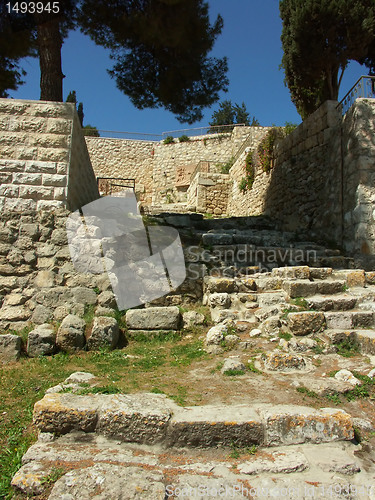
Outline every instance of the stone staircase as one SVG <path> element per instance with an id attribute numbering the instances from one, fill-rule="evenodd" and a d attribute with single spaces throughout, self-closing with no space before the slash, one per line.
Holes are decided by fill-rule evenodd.
<path id="1" fill-rule="evenodd" d="M 332 408 L 316 410 L 308 407 L 280 405 L 251 405 L 180 407 L 163 395 L 157 394 L 111 395 L 78 395 L 82 383 L 95 385 L 91 374 L 77 373 L 72 375 L 61 385 L 48 391 L 45 397 L 34 406 L 34 423 L 40 432 L 38 442 L 29 448 L 23 459 L 23 465 L 13 478 L 12 486 L 27 495 L 40 495 L 51 500 L 96 498 L 101 499 L 157 499 L 178 498 L 183 490 L 187 499 L 199 498 L 199 490 L 204 498 L 214 498 L 219 489 L 225 498 L 274 498 L 281 489 L 286 489 L 283 497 L 292 499 L 325 498 L 336 484 L 335 498 L 358 498 L 347 494 L 362 488 L 360 498 L 373 499 L 374 466 L 370 467 L 363 456 L 363 447 L 354 442 L 353 419 L 344 411 Z M 51 491 L 47 486 L 56 481 Z M 65 387 L 74 393 L 64 392 Z"/>
<path id="2" fill-rule="evenodd" d="M 212 319 L 217 323 L 230 320 L 236 322 L 241 322 L 243 328 L 258 328 L 262 331 L 275 336 L 282 331 L 295 337 L 316 336 L 327 344 L 337 344 L 347 339 L 357 344 L 362 352 L 371 355 L 375 354 L 375 296 L 374 273 L 361 270 L 334 270 L 330 268 L 310 268 L 306 266 L 275 268 L 269 273 L 258 273 L 249 278 L 226 278 L 206 277 L 204 281 L 204 302 L 210 306 Z"/>

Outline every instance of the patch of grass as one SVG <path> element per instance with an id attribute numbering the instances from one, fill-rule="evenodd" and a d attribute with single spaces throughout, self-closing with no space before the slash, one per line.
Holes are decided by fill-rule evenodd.
<path id="1" fill-rule="evenodd" d="M 197 341 L 192 343 L 184 344 L 177 345 L 171 349 L 170 354 L 174 359 L 170 362 L 171 366 L 185 365 L 189 365 L 194 360 L 200 359 L 207 356 L 206 352 L 203 348 L 203 341 Z"/>
<path id="2" fill-rule="evenodd" d="M 66 470 L 62 468 L 56 468 L 54 467 L 48 475 L 41 480 L 41 484 L 52 484 L 54 483 L 63 476 L 66 472 Z"/>
<path id="3" fill-rule="evenodd" d="M 120 389 L 120 388 L 116 386 L 107 385 L 105 386 L 97 386 L 86 388 L 85 388 L 80 389 L 75 393 L 80 395 L 95 394 L 114 394 L 123 393 L 124 391 Z"/>
<path id="4" fill-rule="evenodd" d="M 298 297 L 291 300 L 291 302 L 292 304 L 297 306 L 306 310 L 310 309 L 308 304 L 305 298 L 303 297 Z"/>
<path id="5" fill-rule="evenodd" d="M 263 372 L 257 368 L 255 367 L 254 360 L 249 360 L 247 365 L 247 369 L 251 372 L 257 374 L 263 374 Z"/>
<path id="6" fill-rule="evenodd" d="M 182 336 L 180 332 L 176 331 L 171 331 L 166 334 L 164 333 L 142 334 L 140 333 L 131 335 L 132 340 L 136 342 L 145 344 L 156 345 L 173 341 L 180 341 Z"/>
<path id="7" fill-rule="evenodd" d="M 322 354 L 324 350 L 324 346 L 320 344 L 316 344 L 318 345 L 313 346 L 311 350 L 316 354 Z"/>
<path id="8" fill-rule="evenodd" d="M 351 390 L 344 395 L 348 401 L 352 401 L 358 399 L 362 399 L 372 397 L 373 389 L 375 383 L 373 379 L 367 376 L 361 374 L 353 370 L 353 375 L 363 383 L 356 386 Z"/>
<path id="9" fill-rule="evenodd" d="M 359 344 L 356 340 L 349 337 L 348 337 L 343 340 L 337 344 L 337 354 L 338 354 L 344 357 L 352 357 L 357 355 L 359 351 Z"/>
<path id="10" fill-rule="evenodd" d="M 289 340 L 293 337 L 292 334 L 291 334 L 287 332 L 280 332 L 278 335 L 278 337 L 283 339 L 287 341 L 291 341 Z"/>
<path id="11" fill-rule="evenodd" d="M 226 371 L 225 370 L 224 375 L 229 376 L 238 376 L 245 375 L 245 371 L 244 370 L 230 369 Z"/>
<path id="12" fill-rule="evenodd" d="M 305 387 L 306 386 L 300 386 L 302 387 L 297 387 L 297 392 L 298 392 L 312 398 L 317 398 L 320 396 L 314 391 L 312 391 Z"/>
<path id="13" fill-rule="evenodd" d="M 231 446 L 231 451 L 229 455 L 230 458 L 237 459 L 244 455 L 255 455 L 257 452 L 257 447 L 256 445 L 252 445 L 248 447 L 241 448 L 237 447 L 232 441 Z"/>
<path id="14" fill-rule="evenodd" d="M 331 394 L 327 394 L 326 397 L 327 399 L 336 405 L 341 405 L 341 401 L 340 396 L 338 392 L 335 392 Z"/>
<path id="15" fill-rule="evenodd" d="M 186 406 L 187 388 L 183 386 L 178 385 L 177 388 L 177 394 L 170 395 L 170 393 L 168 396 L 175 401 L 178 405 L 182 406 Z"/>

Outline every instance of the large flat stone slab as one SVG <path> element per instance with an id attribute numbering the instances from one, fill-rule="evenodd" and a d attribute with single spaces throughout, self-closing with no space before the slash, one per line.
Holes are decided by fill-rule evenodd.
<path id="1" fill-rule="evenodd" d="M 168 307 L 153 307 L 141 309 L 132 309 L 127 311 L 126 316 L 126 322 L 129 330 L 176 330 L 179 328 L 180 314 L 179 309 L 175 306 L 170 306 Z"/>
<path id="2" fill-rule="evenodd" d="M 243 405 L 237 406 L 200 406 L 180 408 L 175 412 L 170 422 L 167 437 L 167 446 L 207 447 L 213 447 L 227 445 L 246 446 L 252 444 L 258 445 L 263 444 L 264 438 L 264 428 L 258 413 L 251 407 Z"/>
<path id="3" fill-rule="evenodd" d="M 268 407 L 265 405 L 264 409 L 260 409 L 260 413 L 265 426 L 265 446 L 271 446 L 288 445 L 308 442 L 313 443 L 320 443 L 343 440 L 350 440 L 354 438 L 353 422 L 349 414 L 342 410 L 330 409 L 329 408 L 317 410 L 307 407 L 277 405 Z"/>

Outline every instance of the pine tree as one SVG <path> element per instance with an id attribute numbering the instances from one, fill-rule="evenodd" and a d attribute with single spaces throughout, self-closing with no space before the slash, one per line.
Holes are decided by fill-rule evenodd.
<path id="1" fill-rule="evenodd" d="M 218 100 L 220 91 L 226 91 L 228 83 L 226 58 L 219 59 L 208 56 L 224 24 L 220 15 L 211 26 L 209 19 L 207 1 L 200 0 L 58 0 L 59 12 L 55 14 L 47 12 L 21 15 L 14 12 L 1 11 L 2 19 L 8 20 L 14 33 L 24 32 L 25 39 L 30 41 L 27 50 L 35 55 L 38 50 L 41 72 L 41 100 L 62 101 L 62 82 L 64 77 L 61 67 L 61 46 L 69 30 L 78 28 L 98 44 L 110 50 L 114 65 L 109 73 L 116 81 L 117 87 L 127 95 L 138 109 L 163 107 L 175 114 L 180 121 L 191 123 L 202 118 L 202 110 Z M 17 65 L 24 52 L 21 50 L 14 55 L 9 55 L 10 62 Z M 0 68 L 0 82 L 4 77 L 6 67 L 4 63 Z M 20 75 L 15 73 L 13 86 L 21 83 Z M 16 0 L 9 0 L 11 8 L 19 4 Z M 44 6 L 52 4 L 46 0 L 39 0 Z"/>
<path id="2" fill-rule="evenodd" d="M 285 72 L 285 81 L 290 91 L 292 100 L 295 104 L 300 115 L 304 118 L 315 110 L 326 100 L 337 100 L 340 86 L 344 72 L 350 60 L 354 60 L 365 64 L 369 69 L 374 68 L 375 62 L 375 0 L 280 0 L 280 13 L 283 23 L 283 27 L 281 39 L 284 53 L 282 60 L 282 66 Z"/>
<path id="3" fill-rule="evenodd" d="M 243 124 L 249 126 L 250 124 L 250 117 L 244 102 L 240 105 L 236 103 L 232 104 L 231 100 L 224 100 L 219 104 L 219 109 L 212 114 L 211 121 L 209 124 L 212 128 L 211 132 L 229 132 L 234 128 L 226 125 L 237 124 Z M 259 122 L 254 117 L 251 121 L 251 126 L 259 125 Z"/>

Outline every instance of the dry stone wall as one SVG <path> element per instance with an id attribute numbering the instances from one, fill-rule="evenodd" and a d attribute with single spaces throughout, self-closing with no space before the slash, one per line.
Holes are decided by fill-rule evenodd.
<path id="1" fill-rule="evenodd" d="M 98 177 L 130 178 L 136 180 L 135 188 L 138 199 L 147 205 L 151 202 L 152 186 L 152 174 L 154 166 L 154 160 L 155 148 L 160 144 L 156 142 L 106 138 L 86 137 L 86 141 L 95 174 Z"/>
<path id="2" fill-rule="evenodd" d="M 341 114 L 336 101 L 328 101 L 283 140 L 277 142 L 275 146 L 275 156 L 273 168 L 267 173 L 257 164 L 255 170 L 255 179 L 252 187 L 241 193 L 239 187 L 240 180 L 245 176 L 245 158 L 248 151 L 255 151 L 256 144 L 245 149 L 242 155 L 231 169 L 230 174 L 234 181 L 229 203 L 229 214 L 234 215 L 241 213 L 252 215 L 267 214 L 281 221 L 285 230 L 290 231 L 308 232 L 310 239 L 322 238 L 337 243 L 341 242 L 341 143 L 340 138 Z"/>
<path id="3" fill-rule="evenodd" d="M 39 210 L 51 207 L 67 207 L 75 209 L 95 199 L 99 196 L 94 175 L 77 115 L 73 104 L 4 99 L 0 99 L 0 209 L 5 210 Z"/>
<path id="4" fill-rule="evenodd" d="M 357 99 L 355 105 L 348 111 L 343 120 L 342 144 L 343 166 L 343 217 L 344 247 L 350 254 L 361 254 L 365 256 L 375 255 L 375 231 L 374 227 L 375 211 L 375 99 Z"/>
<path id="5" fill-rule="evenodd" d="M 227 210 L 229 189 L 230 189 L 229 174 L 211 173 L 198 173 L 194 178 L 187 191 L 187 203 L 188 207 L 192 207 L 196 212 L 218 215 L 225 215 Z"/>
<path id="6" fill-rule="evenodd" d="M 263 213 L 265 198 L 265 193 L 268 183 L 268 175 L 258 168 L 256 172 L 255 181 L 252 190 L 245 193 L 240 190 L 240 185 L 241 181 L 245 176 L 245 158 L 249 151 L 255 153 L 260 142 L 271 128 L 269 127 L 253 127 L 249 136 L 243 145 L 234 164 L 230 170 L 230 178 L 232 182 L 230 188 L 227 211 L 228 215 L 258 215 Z"/>
<path id="7" fill-rule="evenodd" d="M 213 165 L 226 163 L 230 158 L 236 154 L 241 145 L 249 134 L 251 127 L 235 127 L 231 134 L 227 133 L 223 134 L 211 134 L 200 137 L 191 137 L 190 141 L 186 142 L 175 142 L 171 144 L 166 144 L 160 143 L 155 150 L 155 160 L 153 176 L 153 190 L 152 199 L 153 203 L 162 203 L 186 200 L 186 189 L 181 196 L 176 186 L 176 174 L 177 170 L 185 165 L 197 164 L 201 161 L 206 161 Z"/>

